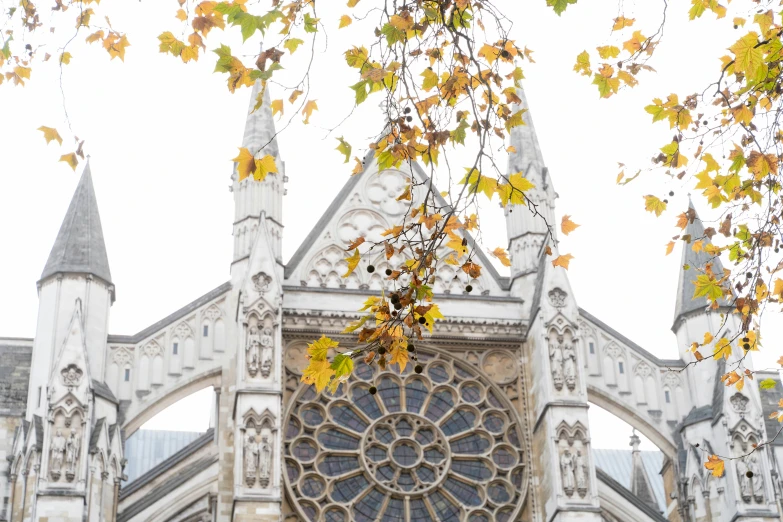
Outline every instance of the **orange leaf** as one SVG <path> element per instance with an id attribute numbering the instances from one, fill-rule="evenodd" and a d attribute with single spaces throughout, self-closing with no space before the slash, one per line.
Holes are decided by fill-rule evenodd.
<path id="1" fill-rule="evenodd" d="M 566 255 L 561 255 L 552 261 L 552 265 L 555 267 L 560 266 L 567 270 L 569 267 L 570 260 L 575 257 L 570 254 L 564 254 Z"/>
<path id="2" fill-rule="evenodd" d="M 570 215 L 563 215 L 561 222 L 561 230 L 566 236 L 581 225 L 577 224 L 570 220 Z"/>

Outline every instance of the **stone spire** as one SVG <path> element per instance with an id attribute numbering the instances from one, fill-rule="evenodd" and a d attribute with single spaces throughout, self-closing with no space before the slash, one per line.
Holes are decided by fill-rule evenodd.
<path id="1" fill-rule="evenodd" d="M 277 173 L 268 175 L 263 181 L 259 182 L 249 177 L 239 182 L 235 165 L 232 176 L 232 190 L 235 202 L 234 235 L 235 242 L 234 255 L 234 263 L 245 260 L 251 252 L 263 212 L 272 243 L 272 249 L 276 258 L 281 258 L 282 242 L 282 198 L 284 194 L 285 166 L 280 157 L 271 106 L 270 85 L 258 80 L 253 86 L 250 98 L 242 143 L 242 147 L 247 148 L 257 159 L 269 154 L 275 158 Z M 259 96 L 262 102 L 257 109 Z"/>
<path id="2" fill-rule="evenodd" d="M 42 274 L 41 281 L 58 273 L 73 273 L 90 274 L 100 278 L 105 282 L 111 284 L 110 270 L 90 168 L 88 159 Z"/>
<path id="3" fill-rule="evenodd" d="M 706 253 L 706 248 L 702 248 L 697 252 L 692 249 L 693 241 L 703 241 L 703 247 L 712 244 L 709 238 L 705 236 L 705 228 L 689 198 L 689 215 L 693 215 L 693 220 L 688 223 L 683 235 L 689 236 L 690 240 L 684 243 L 682 252 L 678 285 L 676 297 L 674 321 L 675 328 L 683 317 L 692 312 L 705 310 L 710 304 L 706 297 L 693 298 L 694 290 L 694 284 L 698 276 L 703 273 L 707 264 L 710 263 L 712 271 L 719 279 L 723 272 L 723 266 L 719 258 Z"/>
<path id="4" fill-rule="evenodd" d="M 506 219 L 508 246 L 512 261 L 511 272 L 512 277 L 535 272 L 538 265 L 540 251 L 549 233 L 548 226 L 555 232 L 554 219 L 554 208 L 556 196 L 543 157 L 524 90 L 520 88 L 516 91 L 521 103 L 514 105 L 513 110 L 527 109 L 523 116 L 524 124 L 513 128 L 510 134 L 510 144 L 513 149 L 509 155 L 507 175 L 511 175 L 520 172 L 536 186 L 526 193 L 535 206 L 539 215 L 535 215 L 530 208 L 520 205 L 509 205 L 504 209 Z"/>
<path id="5" fill-rule="evenodd" d="M 650 484 L 649 478 L 643 464 L 640 448 L 641 440 L 633 429 L 629 444 L 632 448 L 632 458 L 631 489 L 632 493 L 640 500 L 656 511 L 660 509 Z"/>

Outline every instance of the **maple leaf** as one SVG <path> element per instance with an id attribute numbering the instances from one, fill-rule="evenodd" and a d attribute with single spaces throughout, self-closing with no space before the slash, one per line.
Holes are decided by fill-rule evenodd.
<path id="1" fill-rule="evenodd" d="M 559 16 L 564 12 L 569 4 L 576 4 L 576 0 L 547 0 L 547 5 L 552 7 L 556 14 Z"/>
<path id="2" fill-rule="evenodd" d="M 590 59 L 589 55 L 587 51 L 584 51 L 577 56 L 575 65 L 573 66 L 573 70 L 578 73 L 584 76 L 589 76 L 593 73 L 590 64 Z"/>
<path id="3" fill-rule="evenodd" d="M 770 378 L 763 380 L 759 382 L 759 386 L 762 390 L 766 390 L 773 389 L 776 387 L 777 383 L 774 379 Z"/>
<path id="4" fill-rule="evenodd" d="M 645 209 L 649 212 L 653 212 L 656 216 L 660 216 L 665 209 L 666 211 L 667 204 L 662 201 L 657 197 L 652 195 L 644 195 L 645 203 Z"/>
<path id="5" fill-rule="evenodd" d="M 339 354 L 334 357 L 330 367 L 334 372 L 335 377 L 338 379 L 349 376 L 353 370 L 354 365 L 351 356 L 347 354 Z"/>
<path id="6" fill-rule="evenodd" d="M 702 344 L 706 345 L 712 342 L 714 338 L 710 332 L 705 332 L 704 336 L 704 340 Z"/>
<path id="7" fill-rule="evenodd" d="M 292 55 L 297 50 L 300 45 L 304 43 L 304 40 L 296 38 L 290 38 L 284 41 L 283 47 L 289 51 Z"/>
<path id="8" fill-rule="evenodd" d="M 502 265 L 509 267 L 511 266 L 511 262 L 509 258 L 506 250 L 500 247 L 498 247 L 489 253 L 501 261 Z"/>
<path id="9" fill-rule="evenodd" d="M 61 146 L 63 141 L 58 132 L 55 128 L 45 127 L 47 126 L 41 126 L 36 130 L 42 131 L 47 144 L 54 140 L 56 140 Z"/>
<path id="10" fill-rule="evenodd" d="M 569 267 L 570 260 L 575 257 L 570 254 L 564 254 L 566 255 L 561 255 L 556 258 L 551 262 L 554 267 L 560 266 L 567 270 Z"/>
<path id="11" fill-rule="evenodd" d="M 522 171 L 508 176 L 509 183 L 497 185 L 495 189 L 501 200 L 501 205 L 505 207 L 509 203 L 519 205 L 526 205 L 524 193 L 529 190 L 536 188 L 534 184 L 524 177 Z"/>
<path id="12" fill-rule="evenodd" d="M 69 153 L 61 156 L 59 161 L 67 163 L 71 168 L 75 171 L 78 164 L 78 160 L 75 153 Z"/>
<path id="13" fill-rule="evenodd" d="M 723 290 L 716 279 L 708 274 L 700 274 L 693 283 L 695 287 L 693 298 L 704 297 L 711 301 L 716 301 L 723 296 Z"/>
<path id="14" fill-rule="evenodd" d="M 666 246 L 666 251 L 665 255 L 667 255 L 671 254 L 675 245 L 675 243 L 674 241 L 670 241 Z"/>
<path id="15" fill-rule="evenodd" d="M 308 365 L 303 371 L 301 381 L 302 383 L 315 385 L 316 391 L 320 393 L 329 383 L 335 373 L 328 360 L 319 360 L 311 359 Z"/>
<path id="16" fill-rule="evenodd" d="M 581 225 L 577 224 L 570 220 L 570 215 L 563 215 L 561 222 L 561 230 L 563 234 L 567 236 L 571 232 Z"/>
<path id="17" fill-rule="evenodd" d="M 728 49 L 735 55 L 734 66 L 734 70 L 743 73 L 748 79 L 749 83 L 757 83 L 767 77 L 767 66 L 764 61 L 762 50 L 758 45 L 759 35 L 755 32 L 751 31 L 737 41 Z"/>
<path id="18" fill-rule="evenodd" d="M 602 59 L 609 59 L 617 57 L 620 53 L 620 49 L 615 46 L 602 46 L 597 48 L 599 55 Z"/>
<path id="19" fill-rule="evenodd" d="M 390 354 L 389 364 L 398 364 L 400 372 L 403 372 L 409 360 L 409 357 L 407 349 L 407 343 L 395 342 L 392 347 Z"/>
<path id="20" fill-rule="evenodd" d="M 308 344 L 307 355 L 311 360 L 326 360 L 330 349 L 337 348 L 339 344 L 323 334 L 318 340 Z"/>
<path id="21" fill-rule="evenodd" d="M 464 244 L 463 240 L 457 237 L 446 243 L 446 247 L 451 249 L 455 251 L 457 255 L 457 259 L 461 257 L 468 254 L 469 250 L 466 244 Z"/>
<path id="22" fill-rule="evenodd" d="M 303 123 L 308 125 L 310 117 L 314 111 L 318 109 L 317 105 L 316 100 L 309 100 L 305 105 L 302 111 L 302 114 L 305 118 Z"/>
<path id="23" fill-rule="evenodd" d="M 70 63 L 72 56 L 70 52 L 63 52 L 60 57 L 60 63 L 66 64 L 66 65 Z"/>
<path id="24" fill-rule="evenodd" d="M 725 463 L 721 458 L 716 455 L 710 455 L 707 462 L 704 465 L 706 469 L 710 471 L 714 477 L 719 478 L 723 476 L 724 472 Z"/>
<path id="25" fill-rule="evenodd" d="M 722 358 L 728 360 L 732 353 L 732 349 L 730 341 L 727 338 L 723 337 L 716 342 L 713 352 L 713 354 L 716 360 Z"/>
<path id="26" fill-rule="evenodd" d="M 186 12 L 182 9 L 179 9 L 177 12 L 175 17 L 180 20 L 182 21 L 186 21 L 188 17 Z"/>
<path id="27" fill-rule="evenodd" d="M 614 24 L 611 30 L 614 32 L 633 25 L 636 19 L 630 18 L 626 18 L 623 16 L 619 17 L 614 19 Z"/>
<path id="28" fill-rule="evenodd" d="M 348 247 L 345 248 L 346 251 L 355 250 L 360 245 L 364 243 L 365 242 L 365 238 L 363 236 L 359 236 L 359 237 L 350 243 Z"/>
<path id="29" fill-rule="evenodd" d="M 756 180 L 760 180 L 765 176 L 769 174 L 777 174 L 778 166 L 777 156 L 773 154 L 763 154 L 755 150 L 751 152 L 746 161 L 749 170 L 753 173 Z"/>
<path id="30" fill-rule="evenodd" d="M 360 253 L 357 247 L 352 255 L 344 259 L 348 265 L 346 273 L 341 276 L 344 278 L 348 277 L 357 267 L 360 261 Z"/>
<path id="31" fill-rule="evenodd" d="M 255 170 L 253 174 L 255 181 L 263 181 L 269 173 L 277 173 L 278 171 L 276 165 L 275 158 L 272 156 L 267 154 L 260 159 L 255 159 Z"/>
<path id="32" fill-rule="evenodd" d="M 481 270 L 481 266 L 478 265 L 472 262 L 468 261 L 461 266 L 461 269 L 472 278 L 476 279 L 480 276 Z"/>
<path id="33" fill-rule="evenodd" d="M 237 163 L 237 169 L 240 182 L 241 181 L 253 174 L 256 168 L 255 158 L 251 152 L 246 148 L 243 147 L 239 149 L 239 154 L 231 160 Z"/>
<path id="34" fill-rule="evenodd" d="M 352 149 L 351 145 L 345 141 L 343 137 L 337 138 L 339 144 L 335 150 L 345 155 L 345 159 L 344 164 L 349 162 Z"/>
<path id="35" fill-rule="evenodd" d="M 491 200 L 496 190 L 497 184 L 497 180 L 488 176 L 482 175 L 477 169 L 465 168 L 466 174 L 460 182 L 460 184 L 467 184 L 471 193 L 483 193 Z"/>

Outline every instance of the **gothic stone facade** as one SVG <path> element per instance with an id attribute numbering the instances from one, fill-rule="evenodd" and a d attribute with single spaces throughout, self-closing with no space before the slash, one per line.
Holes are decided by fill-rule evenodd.
<path id="1" fill-rule="evenodd" d="M 308 341 L 323 334 L 348 342 L 340 332 L 354 319 L 360 296 L 383 290 L 386 258 L 364 259 L 360 269 L 344 280 L 344 247 L 359 235 L 374 240 L 405 212 L 397 197 L 410 178 L 425 179 L 418 166 L 378 172 L 369 156 L 364 174 L 352 176 L 290 261 L 282 262 L 284 171 L 268 104 L 248 116 L 243 146 L 275 156 L 282 171 L 260 183 L 232 176 L 235 211 L 231 280 L 135 335 L 112 335 L 106 330 L 114 292 L 89 166 L 85 170 L 39 283 L 38 325 L 34 339 L 0 339 L 0 471 L 1 519 L 12 522 L 273 521 L 653 521 L 780 521 L 780 466 L 783 449 L 776 441 L 748 457 L 729 462 L 723 478 L 712 478 L 702 466 L 707 452 L 740 456 L 778 431 L 763 419 L 777 401 L 751 382 L 740 392 L 722 387 L 715 364 L 686 367 L 682 360 L 660 360 L 579 307 L 564 270 L 553 268 L 544 254 L 545 246 L 557 250 L 542 222 L 521 209 L 506 214 L 512 277 L 500 277 L 485 258 L 483 276 L 469 282 L 447 265 L 440 267 L 433 285 L 447 319 L 419 345 L 424 373 L 385 371 L 359 364 L 354 376 L 334 394 L 319 394 L 299 383 Z M 123 441 L 154 415 L 185 396 L 207 386 L 215 389 L 215 428 L 123 488 Z M 595 466 L 587 402 L 602 406 L 630 423 L 663 450 L 664 509 L 662 513 L 636 456 L 632 486 L 625 487 Z M 556 196 L 528 113 L 526 126 L 514 130 L 510 172 L 522 171 L 537 185 L 532 197 L 551 224 Z M 683 351 L 705 331 L 715 332 L 721 317 L 705 310 L 705 302 L 692 301 L 689 275 L 682 275 L 673 330 Z M 686 249 L 683 262 L 698 267 L 706 261 Z M 689 233 L 701 236 L 698 219 Z"/>

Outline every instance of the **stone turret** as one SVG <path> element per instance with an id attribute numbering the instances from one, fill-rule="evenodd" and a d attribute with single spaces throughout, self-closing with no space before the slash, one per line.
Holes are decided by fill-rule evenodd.
<path id="1" fill-rule="evenodd" d="M 511 261 L 512 293 L 517 296 L 530 296 L 534 287 L 540 251 L 549 233 L 555 234 L 554 219 L 554 208 L 556 196 L 549 173 L 545 165 L 527 100 L 524 91 L 520 88 L 517 93 L 522 102 L 514 106 L 514 110 L 526 109 L 523 115 L 524 125 L 518 126 L 512 129 L 510 138 L 511 152 L 509 156 L 507 176 L 520 172 L 536 186 L 526 193 L 533 203 L 529 208 L 519 205 L 508 205 L 504 210 L 505 215 L 509 250 Z M 536 216 L 533 210 L 541 214 Z"/>

